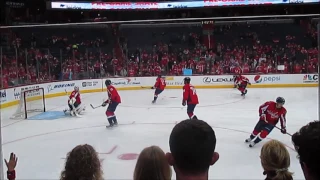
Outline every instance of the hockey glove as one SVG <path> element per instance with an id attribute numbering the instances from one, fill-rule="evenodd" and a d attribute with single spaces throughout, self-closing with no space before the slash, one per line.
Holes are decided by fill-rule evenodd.
<path id="1" fill-rule="evenodd" d="M 105 107 L 109 102 L 110 104 L 110 100 L 106 100 L 106 101 L 102 103 L 102 107 Z"/>
<path id="2" fill-rule="evenodd" d="M 266 115 L 265 114 L 261 114 L 260 116 L 260 120 L 262 120 L 266 122 L 267 124 L 268 122 L 266 118 Z"/>
<path id="3" fill-rule="evenodd" d="M 286 134 L 287 132 L 285 128 L 281 128 L 281 133 Z"/>
<path id="4" fill-rule="evenodd" d="M 186 101 L 182 101 L 182 106 L 186 106 Z"/>

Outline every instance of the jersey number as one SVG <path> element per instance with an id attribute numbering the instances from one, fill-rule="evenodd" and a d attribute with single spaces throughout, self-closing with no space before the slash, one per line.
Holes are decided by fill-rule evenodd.
<path id="1" fill-rule="evenodd" d="M 165 85 L 165 80 L 164 79 L 160 79 L 162 85 Z"/>
<path id="2" fill-rule="evenodd" d="M 194 95 L 198 94 L 196 93 L 196 89 L 194 87 L 190 87 L 190 88 L 193 93 L 193 95 Z"/>

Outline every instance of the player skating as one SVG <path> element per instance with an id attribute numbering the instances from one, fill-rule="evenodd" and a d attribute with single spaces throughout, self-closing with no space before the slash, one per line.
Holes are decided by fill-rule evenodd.
<path id="1" fill-rule="evenodd" d="M 187 113 L 190 119 L 195 120 L 199 119 L 197 118 L 198 117 L 194 115 L 194 110 L 196 106 L 199 102 L 198 103 L 198 98 L 195 87 L 194 86 L 190 84 L 191 79 L 188 77 L 186 77 L 185 79 L 184 77 L 183 95 L 182 105 L 184 106 L 187 105 Z"/>
<path id="2" fill-rule="evenodd" d="M 265 103 L 259 107 L 259 112 L 260 118 L 253 131 L 249 138 L 244 141 L 246 142 L 250 142 L 249 147 L 252 147 L 267 137 L 267 135 L 271 133 L 271 132 L 278 122 L 280 119 L 281 127 L 281 132 L 286 135 L 286 110 L 283 106 L 285 103 L 285 99 L 282 97 L 277 97 L 276 102 L 272 101 L 269 101 Z"/>
<path id="3" fill-rule="evenodd" d="M 119 125 L 118 124 L 116 116 L 114 113 L 117 107 L 121 102 L 121 100 L 120 96 L 117 91 L 117 89 L 113 86 L 111 84 L 111 80 L 107 80 L 106 79 L 105 84 L 107 88 L 108 96 L 108 100 L 104 101 L 102 105 L 104 107 L 108 104 L 109 104 L 107 110 L 106 109 L 106 114 L 109 124 L 109 126 L 106 126 L 107 128 L 115 126 Z"/>
<path id="4" fill-rule="evenodd" d="M 166 86 L 166 83 L 165 78 L 160 75 L 157 76 L 159 77 L 157 77 L 155 85 L 151 88 L 154 89 L 155 89 L 154 98 L 155 99 L 151 102 L 154 103 L 157 101 L 158 95 L 162 93 Z"/>
<path id="5" fill-rule="evenodd" d="M 80 95 L 79 88 L 80 87 L 76 86 L 75 85 L 74 90 L 70 95 L 68 101 L 69 110 L 67 109 L 64 110 L 65 115 L 70 113 L 71 116 L 76 116 L 82 112 L 83 111 L 85 111 L 85 106 L 81 106 L 81 99 Z"/>
<path id="6" fill-rule="evenodd" d="M 241 92 L 241 96 L 245 96 L 247 93 L 247 89 L 246 89 L 248 84 L 251 85 L 251 82 L 250 84 L 249 79 L 244 76 L 243 76 L 239 74 L 239 75 L 236 76 L 235 81 L 236 88 Z"/>

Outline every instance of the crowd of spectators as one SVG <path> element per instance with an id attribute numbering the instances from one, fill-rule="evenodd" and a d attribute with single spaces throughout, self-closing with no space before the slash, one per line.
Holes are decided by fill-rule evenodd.
<path id="1" fill-rule="evenodd" d="M 165 154 L 161 148 L 156 146 L 146 147 L 140 154 L 137 161 L 133 176 L 133 180 L 171 180 L 172 176 L 171 165 L 176 174 L 176 180 L 209 180 L 209 168 L 214 169 L 214 165 L 219 159 L 219 153 L 215 151 L 217 143 L 217 138 L 214 131 L 211 126 L 204 121 L 200 120 L 184 120 L 177 124 L 173 129 L 170 135 L 169 140 L 170 152 Z M 292 136 L 292 141 L 296 151 L 306 180 L 316 180 L 320 179 L 320 121 L 314 121 L 304 126 Z M 103 170 L 97 153 L 91 145 L 86 144 L 77 146 L 68 153 L 64 168 L 61 173 L 61 180 L 103 180 Z M 285 145 L 276 140 L 270 140 L 263 145 L 260 155 L 262 169 L 262 173 L 266 176 L 266 180 L 293 180 L 293 173 L 289 171 L 290 163 L 290 157 Z M 15 168 L 17 163 L 17 158 L 15 154 L 11 153 L 9 161 L 5 160 L 8 169 L 7 176 L 9 180 L 15 180 L 16 176 Z M 106 168 L 105 173 L 109 173 Z M 247 177 L 238 177 L 242 179 Z"/>
<path id="2" fill-rule="evenodd" d="M 195 76 L 200 74 L 215 75 L 241 73 L 245 74 L 296 73 L 317 73 L 317 61 L 318 51 L 316 45 L 317 34 L 315 21 L 308 19 L 283 19 L 278 20 L 251 21 L 239 22 L 235 21 L 229 22 L 214 21 L 171 23 L 158 23 L 151 26 L 147 24 L 137 24 L 105 25 L 77 27 L 70 26 L 34 28 L 19 28 L 11 30 L 11 38 L 12 42 L 9 46 L 1 47 L 1 74 L 2 84 L 4 88 L 21 84 L 38 83 L 50 81 L 67 80 L 116 76 L 149 76 L 160 75 L 182 75 L 185 68 L 192 69 Z M 279 65 L 284 66 L 279 69 Z"/>

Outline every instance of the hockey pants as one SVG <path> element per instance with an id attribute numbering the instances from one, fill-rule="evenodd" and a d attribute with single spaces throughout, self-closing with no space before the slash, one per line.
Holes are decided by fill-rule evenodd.
<path id="1" fill-rule="evenodd" d="M 269 134 L 271 133 L 274 127 L 274 125 L 272 125 L 262 120 L 259 120 L 255 127 L 253 133 L 251 133 L 255 136 L 257 136 L 260 132 L 260 137 L 263 139 Z"/>
<path id="2" fill-rule="evenodd" d="M 247 85 L 242 84 L 240 85 L 239 85 L 238 89 L 241 93 L 245 93 L 245 91 L 247 87 Z"/>
<path id="3" fill-rule="evenodd" d="M 162 90 L 157 88 L 155 91 L 155 95 L 158 95 L 162 93 L 164 91 Z"/>

